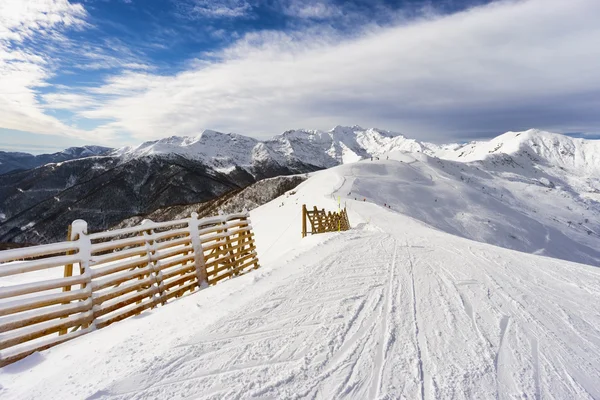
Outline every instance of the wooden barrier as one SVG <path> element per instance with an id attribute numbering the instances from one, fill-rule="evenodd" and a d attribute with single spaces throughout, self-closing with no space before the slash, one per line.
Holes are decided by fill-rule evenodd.
<path id="1" fill-rule="evenodd" d="M 194 213 L 190 218 L 160 223 L 145 220 L 140 226 L 96 233 L 88 234 L 86 221 L 75 220 L 69 230 L 68 241 L 45 245 L 0 251 L 0 367 L 20 359 L 36 351 L 40 351 L 166 303 L 173 299 L 259 267 L 253 235 L 247 213 L 236 214 L 200 219 Z M 19 275 L 18 283 L 12 284 L 9 277 Z"/>
<path id="2" fill-rule="evenodd" d="M 323 209 L 319 211 L 316 206 L 310 211 L 308 211 L 306 205 L 302 205 L 302 237 L 306 237 L 308 233 L 313 234 L 338 231 L 345 231 L 351 228 L 347 214 L 346 208 L 337 212 L 327 212 Z M 307 232 L 307 219 L 310 223 L 311 231 Z"/>

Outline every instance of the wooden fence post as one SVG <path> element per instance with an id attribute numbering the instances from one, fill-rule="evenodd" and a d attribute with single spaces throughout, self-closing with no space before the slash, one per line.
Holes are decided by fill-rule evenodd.
<path id="1" fill-rule="evenodd" d="M 306 206 L 304 203 L 302 206 L 302 238 L 306 237 L 307 233 L 307 228 L 306 224 L 307 212 Z"/>
<path id="2" fill-rule="evenodd" d="M 64 267 L 64 272 L 63 277 L 68 278 L 66 277 L 71 277 L 73 273 L 73 264 L 66 264 Z M 67 237 L 67 241 L 73 241 L 72 234 L 72 225 L 69 225 L 68 230 Z M 71 291 L 71 285 L 67 285 L 62 288 L 62 291 L 65 292 Z M 64 335 L 68 333 L 68 329 L 66 328 L 59 331 L 59 335 Z M 74 254 L 74 251 L 69 251 L 65 254 L 70 255 Z M 65 304 L 67 303 L 62 303 Z"/>
<path id="3" fill-rule="evenodd" d="M 208 281 L 204 255 L 199 235 L 198 216 L 197 212 L 193 212 L 190 218 L 188 223 L 193 251 L 194 257 L 194 262 L 197 276 L 198 286 L 200 289 L 208 287 Z"/>
<path id="4" fill-rule="evenodd" d="M 144 238 L 144 245 L 146 250 L 147 264 L 151 270 L 150 274 L 153 278 L 157 288 L 158 301 L 153 294 L 153 302 L 152 309 L 157 305 L 159 301 L 164 305 L 166 301 L 164 298 L 164 286 L 162 280 L 162 273 L 160 269 L 160 261 L 155 261 L 155 256 L 156 250 L 154 232 L 152 228 L 148 227 L 148 229 L 141 231 Z M 148 225 L 152 225 L 154 221 L 146 219 L 141 222 L 140 226 Z M 146 275 L 140 275 L 138 279 L 143 280 L 145 279 Z M 137 292 L 145 290 L 142 286 Z M 141 304 L 142 300 L 141 298 L 136 304 Z"/>
<path id="5" fill-rule="evenodd" d="M 92 311 L 92 318 L 91 323 L 82 324 L 80 328 L 84 329 L 91 325 L 93 330 L 96 327 L 95 322 L 96 307 L 93 303 L 93 288 L 91 283 L 92 275 L 89 267 L 91 259 L 91 252 L 92 250 L 91 241 L 87 234 L 88 232 L 88 226 L 86 221 L 82 220 L 74 220 L 71 226 L 71 231 L 72 239 L 78 241 L 78 246 L 80 258 L 80 275 L 85 278 L 85 282 L 81 284 L 81 289 L 87 289 L 88 293 L 85 302 L 89 302 L 89 308 L 87 312 Z"/>

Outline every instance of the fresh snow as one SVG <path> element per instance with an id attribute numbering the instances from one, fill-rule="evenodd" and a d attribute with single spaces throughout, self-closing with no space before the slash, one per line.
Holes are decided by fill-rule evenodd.
<path id="1" fill-rule="evenodd" d="M 337 126 L 326 132 L 315 130 L 291 130 L 262 142 L 252 138 L 232 133 L 221 133 L 207 129 L 195 137 L 182 137 L 174 136 L 155 141 L 146 142 L 136 147 L 125 147 L 117 150 L 111 155 L 121 157 L 125 160 L 160 154 L 165 155 L 178 156 L 200 161 L 223 173 L 231 172 L 237 166 L 252 172 L 252 166 L 266 162 L 271 162 L 281 165 L 288 165 L 296 162 L 310 165 L 320 168 L 327 168 L 344 163 L 356 162 L 361 159 L 378 155 L 391 150 L 404 151 L 422 151 L 427 148 L 413 139 L 408 139 L 397 133 L 372 128 L 365 129 L 358 126 L 348 127 Z"/>
<path id="2" fill-rule="evenodd" d="M 536 248 L 539 234 L 546 242 L 543 253 L 566 258 L 596 259 L 597 240 L 546 216 L 529 209 L 546 195 L 547 186 L 516 196 L 527 185 L 506 174 L 504 163 L 488 174 L 473 165 L 433 159 L 418 153 L 383 153 L 380 161 L 363 161 L 317 172 L 295 190 L 251 212 L 262 267 L 258 270 L 32 356 L 0 370 L 0 398 L 13 399 L 283 398 L 354 399 L 421 398 L 519 398 L 592 399 L 600 397 L 600 268 L 502 248 L 481 242 L 501 242 L 509 231 L 522 238 L 524 252 Z M 346 204 L 353 230 L 300 238 L 300 205 L 334 208 Z M 504 194 L 477 188 L 484 178 L 504 190 Z M 548 203 L 561 199 L 561 194 L 551 194 Z M 589 246 L 578 241 L 588 237 Z"/>

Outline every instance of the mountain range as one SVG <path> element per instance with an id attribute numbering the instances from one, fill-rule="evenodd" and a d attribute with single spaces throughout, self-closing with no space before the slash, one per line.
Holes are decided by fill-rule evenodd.
<path id="1" fill-rule="evenodd" d="M 418 202 L 411 202 L 401 211 L 440 229 L 485 242 L 498 241 L 495 231 L 507 215 L 515 219 L 513 226 L 521 226 L 523 221 L 543 227 L 532 231 L 563 235 L 564 227 L 573 230 L 568 232 L 569 240 L 585 247 L 569 259 L 592 263 L 596 261 L 596 253 L 588 249 L 598 245 L 598 221 L 600 194 L 600 142 L 575 138 L 537 130 L 506 133 L 488 141 L 443 145 L 421 142 L 390 131 L 338 126 L 327 132 L 315 130 L 291 130 L 265 141 L 243 136 L 207 130 L 195 137 L 170 137 L 83 158 L 47 164 L 33 169 L 0 175 L 0 242 L 43 243 L 64 239 L 67 225 L 74 219 L 85 219 L 93 230 L 106 229 L 136 215 L 145 215 L 167 207 L 208 201 L 266 178 L 282 175 L 300 174 L 400 152 L 413 153 L 420 162 L 420 176 L 429 169 L 431 178 L 444 180 L 449 191 L 445 192 L 438 186 L 408 185 L 394 195 L 428 198 L 445 203 L 444 207 L 417 207 Z M 522 226 L 522 232 L 506 233 L 498 245 L 530 252 L 543 248 L 544 237 L 532 239 L 527 226 Z M 461 213 L 481 214 L 480 224 L 472 226 L 461 220 Z M 460 185 L 468 185 L 468 190 L 451 194 Z"/>
<path id="2" fill-rule="evenodd" d="M 50 163 L 57 163 L 70 160 L 79 159 L 87 157 L 103 155 L 115 151 L 112 148 L 100 146 L 84 146 L 82 147 L 74 147 L 68 148 L 62 151 L 50 154 L 33 155 L 28 153 L 18 152 L 10 152 L 0 151 L 0 174 L 5 174 L 11 172 L 32 169 Z"/>

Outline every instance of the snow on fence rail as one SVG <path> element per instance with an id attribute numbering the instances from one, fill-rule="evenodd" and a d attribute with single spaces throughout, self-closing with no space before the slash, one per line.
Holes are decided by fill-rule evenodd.
<path id="1" fill-rule="evenodd" d="M 350 225 L 346 210 L 346 208 L 337 212 L 326 212 L 325 209 L 318 210 L 316 206 L 310 211 L 308 211 L 306 205 L 302 205 L 302 237 L 306 237 L 308 233 L 314 234 L 319 233 L 339 231 L 345 231 L 350 229 Z M 307 233 L 307 226 L 306 221 L 310 221 L 311 231 Z"/>
<path id="2" fill-rule="evenodd" d="M 20 359 L 36 351 L 40 351 L 155 307 L 185 294 L 259 267 L 253 236 L 247 213 L 225 215 L 201 219 L 194 213 L 190 218 L 160 223 L 145 220 L 140 226 L 88 234 L 86 221 L 76 220 L 70 227 L 68 241 L 64 242 L 10 250 L 0 251 L 0 367 Z M 79 266 L 77 273 L 73 274 L 73 266 Z"/>

